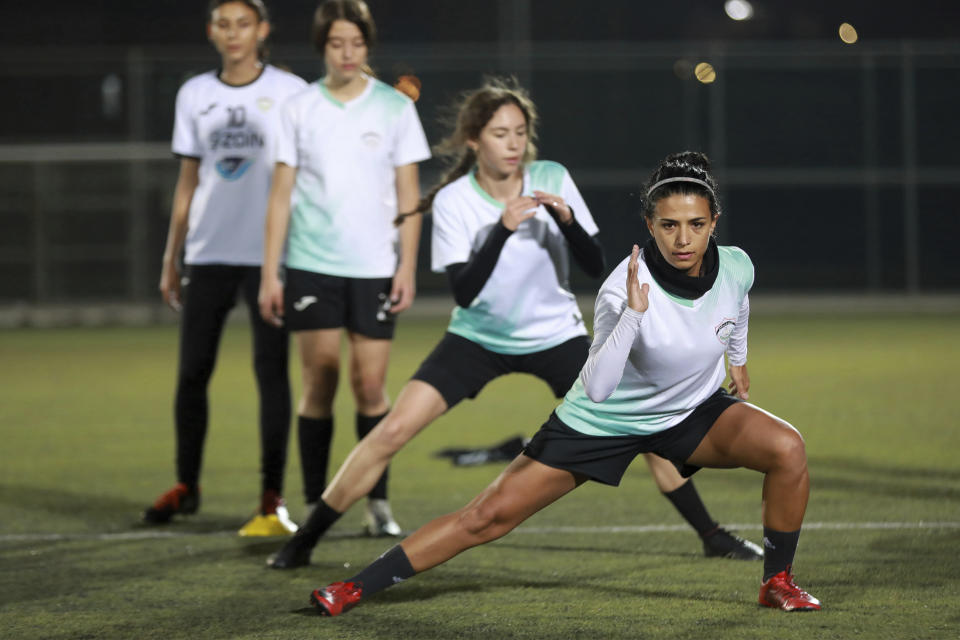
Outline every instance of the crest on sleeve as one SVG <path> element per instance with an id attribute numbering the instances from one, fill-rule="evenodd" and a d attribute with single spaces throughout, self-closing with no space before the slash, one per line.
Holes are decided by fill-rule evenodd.
<path id="1" fill-rule="evenodd" d="M 735 320 L 731 318 L 726 318 L 715 327 L 715 335 L 722 344 L 726 346 L 733 331 L 736 326 Z"/>

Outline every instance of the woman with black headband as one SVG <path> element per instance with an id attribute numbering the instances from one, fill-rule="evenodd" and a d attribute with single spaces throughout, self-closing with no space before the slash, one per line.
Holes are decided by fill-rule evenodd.
<path id="1" fill-rule="evenodd" d="M 746 402 L 750 383 L 746 365 L 747 346 L 748 292 L 753 282 L 753 265 L 742 249 L 718 246 L 712 236 L 720 211 L 716 185 L 704 154 L 689 152 L 668 156 L 650 178 L 643 213 L 652 238 L 641 250 L 638 246 L 613 271 L 599 291 L 595 308 L 594 337 L 587 363 L 563 401 L 524 450 L 487 489 L 460 510 L 429 522 L 353 577 L 313 591 L 311 601 L 324 615 L 337 615 L 376 592 L 448 560 L 464 550 L 502 537 L 530 516 L 590 479 L 615 486 L 635 456 L 650 451 L 673 462 L 685 477 L 704 467 L 745 467 L 763 472 L 764 573 L 758 603 L 788 611 L 821 609 L 819 601 L 793 583 L 792 565 L 809 493 L 809 483 L 803 439 L 792 425 Z M 730 393 L 723 389 L 725 353 L 729 361 Z"/>

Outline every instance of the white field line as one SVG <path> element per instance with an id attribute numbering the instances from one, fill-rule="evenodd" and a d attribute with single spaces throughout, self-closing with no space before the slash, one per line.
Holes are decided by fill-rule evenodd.
<path id="1" fill-rule="evenodd" d="M 49 533 L 0 534 L 0 543 L 20 542 L 101 541 L 117 541 L 185 538 L 195 536 L 237 536 L 236 530 L 222 530 L 207 532 L 173 531 L 169 530 L 143 530 L 109 533 L 69 533 L 65 534 Z M 573 526 L 519 527 L 511 534 L 608 534 L 674 532 L 688 530 L 688 525 L 678 524 L 654 524 L 650 525 L 626 525 L 585 527 Z M 803 531 L 820 530 L 917 530 L 960 529 L 960 522 L 919 521 L 915 522 L 810 522 L 803 525 Z M 728 528 L 740 531 L 761 529 L 761 525 L 753 524 L 723 524 Z M 357 537 L 356 533 L 345 531 L 333 531 L 326 537 L 331 538 Z"/>

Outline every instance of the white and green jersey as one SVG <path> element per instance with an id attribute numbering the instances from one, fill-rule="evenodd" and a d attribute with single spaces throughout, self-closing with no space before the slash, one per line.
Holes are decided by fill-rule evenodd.
<path id="1" fill-rule="evenodd" d="M 428 144 L 412 100 L 391 87 L 371 77 L 367 77 L 367 85 L 359 96 L 345 103 L 333 98 L 321 80 L 312 84 L 287 102 L 283 111 L 276 160 L 298 169 L 292 198 L 286 264 L 293 268 L 343 277 L 364 278 L 393 277 L 398 263 L 398 231 L 392 222 L 398 214 L 395 171 L 398 167 L 430 158 Z"/>
<path id="2" fill-rule="evenodd" d="M 540 205 L 535 216 L 521 223 L 518 228 L 506 241 L 489 278 L 469 308 L 455 307 L 448 331 L 472 341 L 493 352 L 511 355 L 530 353 L 547 349 L 587 332 L 568 282 L 570 261 L 566 240 L 550 214 Z M 433 203 L 432 270 L 443 273 L 448 265 L 467 262 L 484 243 L 490 232 L 499 221 L 505 206 L 484 191 L 471 172 L 439 190 Z M 581 195 L 566 169 L 556 162 L 536 161 L 525 168 L 522 195 L 532 195 L 535 189 L 561 196 L 574 212 L 575 218 L 589 235 L 596 235 L 598 229 Z"/>
<path id="3" fill-rule="evenodd" d="M 753 265 L 746 253 L 735 247 L 719 247 L 719 272 L 712 288 L 699 298 L 690 300 L 670 295 L 657 284 L 641 255 L 638 274 L 640 284 L 649 283 L 648 309 L 641 314 L 627 307 L 626 281 L 629 258 L 621 262 L 602 285 L 596 301 L 594 324 L 594 339 L 587 363 L 556 412 L 559 418 L 571 428 L 589 435 L 644 435 L 662 431 L 679 423 L 721 386 L 725 378 L 724 354 L 729 349 L 738 355 L 734 364 L 744 364 L 746 360 L 746 337 L 749 308 L 747 296 L 753 282 Z M 622 348 L 617 366 L 610 366 L 613 360 L 600 361 L 613 351 Z M 596 378 L 606 376 L 607 390 L 596 392 Z"/>
<path id="4" fill-rule="evenodd" d="M 262 263 L 265 217 L 274 163 L 274 138 L 279 125 L 280 106 L 289 96 L 303 89 L 307 84 L 297 76 L 266 64 L 256 81 L 240 86 L 229 85 L 220 80 L 215 70 L 190 78 L 177 93 L 172 149 L 177 156 L 199 159 L 198 183 L 190 203 L 184 260 L 189 264 L 217 263 L 254 266 Z"/>

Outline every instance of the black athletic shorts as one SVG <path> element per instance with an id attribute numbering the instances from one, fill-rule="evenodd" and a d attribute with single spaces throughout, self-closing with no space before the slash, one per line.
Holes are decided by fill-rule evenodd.
<path id="1" fill-rule="evenodd" d="M 285 326 L 291 331 L 337 328 L 343 327 L 352 332 L 375 339 L 393 339 L 396 316 L 384 310 L 384 303 L 388 300 L 392 284 L 392 278 L 349 278 L 287 268 L 284 287 Z"/>
<path id="2" fill-rule="evenodd" d="M 673 462 L 683 477 L 691 476 L 701 468 L 685 463 L 725 409 L 741 401 L 721 388 L 702 403 L 686 418 L 675 426 L 660 432 L 648 435 L 598 436 L 584 434 L 569 427 L 554 412 L 525 447 L 524 454 L 546 465 L 586 476 L 591 479 L 608 485 L 617 486 L 626 470 L 636 456 L 642 453 L 653 453 Z"/>
<path id="3" fill-rule="evenodd" d="M 423 362 L 412 378 L 428 383 L 441 393 L 449 409 L 465 398 L 475 398 L 481 389 L 494 378 L 510 373 L 530 373 L 545 381 L 558 398 L 564 396 L 576 379 L 588 355 L 589 343 L 587 336 L 578 336 L 549 349 L 522 355 L 506 355 L 493 352 L 466 338 L 447 332 L 440 342 Z"/>

